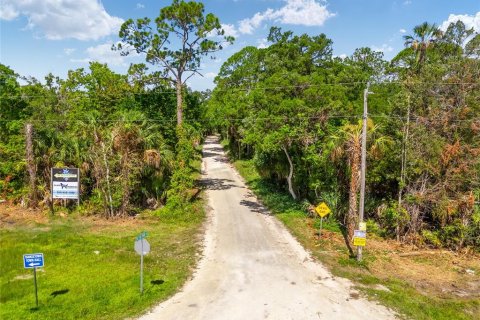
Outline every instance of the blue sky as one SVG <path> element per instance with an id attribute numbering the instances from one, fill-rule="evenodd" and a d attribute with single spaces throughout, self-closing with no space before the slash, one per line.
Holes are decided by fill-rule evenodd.
<path id="1" fill-rule="evenodd" d="M 351 55 L 356 48 L 366 46 L 378 51 L 382 51 L 387 59 L 391 59 L 403 46 L 402 35 L 410 33 L 414 26 L 426 21 L 445 27 L 450 21 L 463 20 L 468 27 L 473 27 L 480 33 L 480 0 L 474 0 L 255 0 L 203 0 L 207 12 L 211 12 L 218 16 L 226 31 L 237 39 L 235 43 L 217 54 L 217 61 L 204 60 L 201 71 L 205 77 L 193 77 L 189 82 L 189 86 L 198 91 L 213 87 L 213 79 L 223 62 L 231 55 L 247 45 L 261 47 L 266 45 L 266 39 L 270 26 L 278 26 L 285 30 L 292 30 L 297 34 L 306 33 L 312 35 L 324 33 L 333 40 L 334 54 L 338 56 Z M 103 0 L 1 0 L 0 5 L 0 62 L 9 66 L 21 75 L 34 77 L 41 79 L 50 72 L 63 78 L 67 76 L 67 71 L 83 67 L 88 68 L 88 61 L 101 61 L 117 72 L 125 73 L 130 63 L 142 62 L 143 57 L 122 57 L 116 52 L 110 50 L 111 45 L 118 41 L 118 29 L 122 22 L 128 18 L 157 17 L 161 7 L 171 4 L 171 0 Z"/>

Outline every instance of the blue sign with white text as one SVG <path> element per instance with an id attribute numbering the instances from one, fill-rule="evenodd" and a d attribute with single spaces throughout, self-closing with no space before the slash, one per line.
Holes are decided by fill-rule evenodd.
<path id="1" fill-rule="evenodd" d="M 24 264 L 24 268 L 30 268 L 43 267 L 44 265 L 44 258 L 43 253 L 35 253 L 31 254 L 24 254 L 23 256 Z"/>

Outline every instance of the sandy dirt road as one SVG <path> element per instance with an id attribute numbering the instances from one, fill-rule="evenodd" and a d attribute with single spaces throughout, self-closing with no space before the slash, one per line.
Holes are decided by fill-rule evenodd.
<path id="1" fill-rule="evenodd" d="M 208 137 L 204 147 L 204 157 L 202 165 L 203 181 L 207 188 L 209 215 L 206 230 L 203 257 L 192 280 L 187 283 L 181 291 L 140 318 L 144 320 L 151 319 L 203 319 L 207 320 L 260 319 L 370 319 L 395 319 L 393 313 L 381 306 L 362 298 L 355 299 L 350 295 L 357 296 L 350 282 L 344 279 L 335 278 L 321 265 L 313 261 L 310 256 L 278 221 L 261 206 L 237 173 L 227 161 L 222 150 L 215 137 Z"/>

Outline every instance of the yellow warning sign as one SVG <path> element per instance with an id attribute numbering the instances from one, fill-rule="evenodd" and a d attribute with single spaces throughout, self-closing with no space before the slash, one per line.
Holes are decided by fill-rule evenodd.
<path id="1" fill-rule="evenodd" d="M 321 202 L 315 209 L 315 210 L 319 216 L 323 218 L 324 217 L 330 213 L 331 213 L 331 211 L 329 207 L 327 206 L 325 202 Z"/>
<path id="2" fill-rule="evenodd" d="M 366 246 L 366 231 L 360 230 L 354 230 L 354 234 L 353 241 L 354 246 Z"/>
<path id="3" fill-rule="evenodd" d="M 355 237 L 354 236 L 353 241 L 354 246 L 362 246 L 362 247 L 366 246 L 366 238 L 361 238 Z"/>

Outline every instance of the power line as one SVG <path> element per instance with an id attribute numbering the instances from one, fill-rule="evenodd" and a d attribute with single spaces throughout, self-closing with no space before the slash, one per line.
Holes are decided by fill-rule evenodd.
<path id="1" fill-rule="evenodd" d="M 238 92 L 242 91 L 251 92 L 251 91 L 293 89 L 299 89 L 318 88 L 330 86 L 359 85 L 366 85 L 367 82 L 363 81 L 357 81 L 353 82 L 339 82 L 333 83 L 311 84 L 303 84 L 280 86 L 271 86 L 246 88 L 234 87 L 223 89 L 218 89 L 214 88 L 210 93 L 219 92 Z M 115 99 L 130 98 L 138 96 L 151 95 L 176 95 L 176 91 L 172 89 L 172 90 L 156 92 L 155 91 L 151 91 L 139 93 L 130 93 L 124 96 L 118 97 L 107 96 L 102 98 Z M 425 84 L 442 86 L 459 85 L 471 85 L 480 86 L 480 83 L 470 82 L 413 82 L 408 85 L 421 85 Z M 34 98 L 42 97 L 46 97 L 46 94 L 24 95 L 21 94 L 17 97 L 2 97 L 2 99 Z M 374 86 L 396 84 L 406 84 L 401 81 L 390 81 L 388 82 L 381 82 L 373 83 Z M 84 96 L 69 98 L 74 101 L 77 99 L 90 98 L 88 92 L 84 92 Z M 68 98 L 68 93 L 66 96 L 56 95 L 48 98 Z M 72 94 L 80 94 L 80 92 L 75 92 Z"/>
<path id="2" fill-rule="evenodd" d="M 177 123 L 177 119 L 157 119 L 150 118 L 146 119 L 66 119 L 0 119 L 0 122 L 11 122 L 16 121 L 37 123 L 35 122 L 65 123 L 80 122 L 89 123 L 93 122 L 98 123 L 116 123 L 153 122 L 164 123 L 173 122 Z M 281 116 L 257 117 L 229 118 L 223 118 L 222 121 L 239 121 L 254 122 L 263 121 L 284 120 L 287 116 L 289 122 L 296 121 L 322 119 L 328 120 L 331 119 L 361 119 L 363 115 L 326 115 L 304 116 L 289 117 L 288 115 L 283 115 Z M 448 122 L 465 122 L 480 121 L 480 116 L 472 119 L 462 119 L 454 118 L 446 119 L 442 117 L 433 117 L 411 116 L 409 121 L 416 121 L 420 120 L 425 121 L 438 121 L 445 120 Z M 402 120 L 406 121 L 408 117 L 392 115 L 376 114 L 369 114 L 368 118 L 380 118 Z M 185 121 L 200 122 L 218 122 L 219 118 L 205 118 L 201 119 L 185 119 Z"/>

